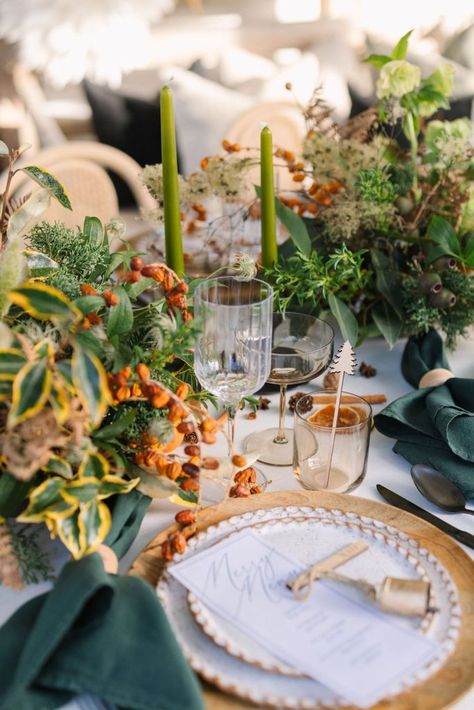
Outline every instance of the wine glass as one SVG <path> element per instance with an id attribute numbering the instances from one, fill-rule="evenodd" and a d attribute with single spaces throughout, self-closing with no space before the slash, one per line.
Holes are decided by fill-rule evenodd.
<path id="1" fill-rule="evenodd" d="M 293 460 L 293 441 L 285 428 L 286 392 L 288 385 L 304 384 L 323 373 L 331 361 L 333 354 L 334 332 L 330 325 L 324 321 L 309 315 L 290 312 L 273 314 L 272 352 L 271 357 L 271 372 L 266 382 L 280 386 L 279 411 L 279 428 L 272 428 L 249 435 L 244 442 L 244 452 L 260 451 L 259 461 L 275 465 L 290 465 Z"/>
<path id="2" fill-rule="evenodd" d="M 233 277 L 223 276 L 204 281 L 196 289 L 194 295 L 194 314 L 200 327 L 195 346 L 194 357 L 195 373 L 201 385 L 219 398 L 227 409 L 229 420 L 229 452 L 233 453 L 235 430 L 235 414 L 241 398 L 253 394 L 262 387 L 270 374 L 271 360 L 273 290 L 268 284 L 257 279 L 245 281 Z"/>

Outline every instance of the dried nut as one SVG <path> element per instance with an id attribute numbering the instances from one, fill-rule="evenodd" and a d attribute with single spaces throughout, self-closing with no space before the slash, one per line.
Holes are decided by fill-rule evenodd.
<path id="1" fill-rule="evenodd" d="M 199 482 L 194 478 L 187 478 L 180 484 L 180 488 L 184 491 L 189 492 L 197 492 L 199 489 Z"/>
<path id="2" fill-rule="evenodd" d="M 160 390 L 152 395 L 150 401 L 151 405 L 155 408 L 162 408 L 167 405 L 169 401 L 169 397 L 168 393 L 164 390 Z"/>
<path id="3" fill-rule="evenodd" d="M 142 390 L 139 384 L 135 383 L 134 383 L 131 388 L 131 396 L 134 397 L 142 397 L 143 395 Z"/>
<path id="4" fill-rule="evenodd" d="M 176 462 L 172 462 L 174 463 L 168 463 L 166 470 L 166 476 L 172 480 L 176 480 L 181 474 L 182 472 L 182 468 L 180 464 Z"/>
<path id="5" fill-rule="evenodd" d="M 177 388 L 175 393 L 177 397 L 183 400 L 188 396 L 190 390 L 189 386 L 185 383 L 180 383 L 178 387 Z"/>
<path id="6" fill-rule="evenodd" d="M 232 462 L 235 466 L 240 468 L 246 465 L 247 462 L 244 456 L 239 455 L 235 455 L 233 456 L 232 457 Z"/>
<path id="7" fill-rule="evenodd" d="M 186 526 L 195 523 L 196 518 L 194 512 L 190 510 L 180 510 L 175 516 L 176 522 L 184 526 Z"/>
<path id="8" fill-rule="evenodd" d="M 255 420 L 257 417 L 257 413 L 252 411 L 247 414 L 247 419 L 250 420 Z"/>
<path id="9" fill-rule="evenodd" d="M 155 466 L 158 455 L 157 452 L 149 452 L 145 454 L 144 462 L 145 466 L 149 468 Z"/>
<path id="10" fill-rule="evenodd" d="M 198 446 L 191 444 L 186 446 L 185 445 L 184 452 L 185 454 L 189 456 L 195 456 L 200 454 L 200 450 Z"/>
<path id="11" fill-rule="evenodd" d="M 184 435 L 184 441 L 189 444 L 197 444 L 199 440 L 197 433 L 194 431 L 189 434 Z"/>
<path id="12" fill-rule="evenodd" d="M 150 370 L 147 365 L 143 363 L 139 363 L 136 367 L 136 372 L 140 380 L 148 380 L 150 377 Z"/>
<path id="13" fill-rule="evenodd" d="M 173 401 L 169 406 L 168 416 L 168 420 L 174 423 L 179 423 L 187 414 L 186 410 L 177 402 Z"/>
<path id="14" fill-rule="evenodd" d="M 194 430 L 195 427 L 193 422 L 189 421 L 185 421 L 187 422 L 180 422 L 177 427 L 178 431 L 184 434 L 187 434 Z"/>
<path id="15" fill-rule="evenodd" d="M 239 484 L 231 488 L 229 493 L 230 497 L 247 497 L 251 495 L 250 489 L 242 484 Z"/>
<path id="16" fill-rule="evenodd" d="M 214 433 L 208 432 L 203 432 L 202 435 L 202 441 L 207 444 L 212 444 L 216 443 L 217 439 L 216 435 Z"/>
<path id="17" fill-rule="evenodd" d="M 204 469 L 211 470 L 215 470 L 219 468 L 219 464 L 218 460 L 212 457 L 205 457 L 202 462 L 202 466 Z"/>
<path id="18" fill-rule="evenodd" d="M 155 468 L 158 473 L 166 475 L 166 471 L 169 464 L 170 463 L 168 459 L 164 456 L 160 454 L 156 454 L 155 463 Z"/>
<path id="19" fill-rule="evenodd" d="M 120 386 L 115 395 L 115 398 L 120 402 L 126 401 L 126 400 L 130 398 L 131 394 L 131 389 L 127 386 Z"/>
<path id="20" fill-rule="evenodd" d="M 170 536 L 170 542 L 172 550 L 176 553 L 181 554 L 186 550 L 187 544 L 186 539 L 181 532 L 177 532 Z"/>
<path id="21" fill-rule="evenodd" d="M 209 433 L 214 432 L 217 426 L 216 420 L 211 418 L 205 418 L 201 423 L 200 427 L 203 433 L 205 432 Z"/>
<path id="22" fill-rule="evenodd" d="M 139 270 L 132 270 L 128 272 L 127 272 L 122 276 L 122 280 L 128 283 L 136 283 L 141 280 L 142 276 Z"/>
<path id="23" fill-rule="evenodd" d="M 200 475 L 199 474 L 200 470 L 199 467 L 191 463 L 187 462 L 187 463 L 182 464 L 182 471 L 193 478 L 195 478 Z"/>
<path id="24" fill-rule="evenodd" d="M 167 540 L 162 543 L 161 548 L 161 552 L 162 558 L 166 561 L 171 561 L 173 558 L 173 553 L 170 542 Z"/>
<path id="25" fill-rule="evenodd" d="M 194 535 L 197 531 L 197 525 L 198 524 L 194 523 L 193 524 L 187 525 L 182 529 L 182 533 L 186 540 L 187 540 Z"/>
<path id="26" fill-rule="evenodd" d="M 252 466 L 237 472 L 234 477 L 234 481 L 238 483 L 256 483 L 256 471 Z"/>

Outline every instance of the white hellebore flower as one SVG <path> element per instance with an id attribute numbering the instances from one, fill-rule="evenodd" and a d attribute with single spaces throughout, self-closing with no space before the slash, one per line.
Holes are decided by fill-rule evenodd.
<path id="1" fill-rule="evenodd" d="M 420 68 L 404 60 L 394 60 L 387 63 L 381 68 L 379 78 L 376 85 L 376 94 L 379 99 L 394 97 L 399 98 L 418 87 L 421 81 L 421 73 Z"/>

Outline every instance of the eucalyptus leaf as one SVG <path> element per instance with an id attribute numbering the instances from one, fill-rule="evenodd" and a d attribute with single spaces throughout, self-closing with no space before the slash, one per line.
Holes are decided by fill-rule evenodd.
<path id="1" fill-rule="evenodd" d="M 390 304 L 395 312 L 401 315 L 402 310 L 400 281 L 398 274 L 394 268 L 392 260 L 383 252 L 376 249 L 370 250 L 372 265 L 376 274 L 376 286 L 378 290 Z"/>
<path id="2" fill-rule="evenodd" d="M 340 299 L 330 292 L 328 295 L 328 305 L 340 328 L 343 339 L 348 341 L 355 347 L 358 336 L 358 324 L 354 315 L 347 305 Z"/>
<path id="3" fill-rule="evenodd" d="M 278 218 L 287 230 L 294 245 L 304 254 L 308 256 L 311 250 L 311 241 L 305 224 L 302 218 L 289 208 L 282 204 L 279 199 L 275 196 L 275 209 Z M 256 194 L 260 199 L 262 192 L 260 186 L 255 186 Z"/>
<path id="4" fill-rule="evenodd" d="M 389 345 L 390 349 L 394 347 L 400 335 L 402 327 L 402 320 L 398 313 L 394 310 L 388 301 L 384 300 L 375 305 L 371 312 L 373 319 L 381 333 Z"/>
<path id="5" fill-rule="evenodd" d="M 443 253 L 447 255 L 451 255 L 459 258 L 460 254 L 460 243 L 455 231 L 451 224 L 445 219 L 438 215 L 436 215 L 431 218 L 427 233 L 430 239 L 444 251 Z"/>

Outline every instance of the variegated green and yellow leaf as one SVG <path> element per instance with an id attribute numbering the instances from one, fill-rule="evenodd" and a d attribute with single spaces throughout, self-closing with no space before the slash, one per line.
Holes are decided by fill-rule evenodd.
<path id="1" fill-rule="evenodd" d="M 74 320 L 82 317 L 81 312 L 66 295 L 59 290 L 42 282 L 32 281 L 28 281 L 18 288 L 8 293 L 9 299 L 16 305 L 20 307 L 34 317 L 40 320 L 65 321 L 70 320 Z"/>
<path id="2" fill-rule="evenodd" d="M 48 508 L 44 516 L 44 520 L 59 520 L 72 515 L 77 508 L 77 505 L 74 505 L 63 499 L 51 504 Z"/>
<path id="3" fill-rule="evenodd" d="M 74 505 L 81 505 L 89 502 L 97 497 L 100 483 L 99 480 L 93 477 L 85 477 L 83 478 L 78 478 L 70 482 L 62 489 L 61 494 L 65 500 Z"/>
<path id="4" fill-rule="evenodd" d="M 97 479 L 102 479 L 109 474 L 110 468 L 109 462 L 107 460 L 103 455 L 95 451 L 87 451 L 84 456 L 79 467 L 78 473 L 78 477 L 82 478 L 85 477 L 93 477 Z"/>
<path id="5" fill-rule="evenodd" d="M 98 426 L 104 417 L 108 407 L 111 402 L 111 396 L 107 381 L 105 369 L 99 359 L 93 354 L 83 349 L 76 342 L 71 362 L 72 366 L 72 378 L 78 395 L 84 407 L 88 413 L 90 422 L 94 428 Z"/>
<path id="6" fill-rule="evenodd" d="M 4 380 L 0 378 L 0 401 L 10 401 L 12 393 L 12 381 L 8 380 L 9 379 Z"/>
<path id="7" fill-rule="evenodd" d="M 83 554 L 88 554 L 94 551 L 104 540 L 110 530 L 111 522 L 111 516 L 110 511 L 107 505 L 97 500 L 91 500 L 88 504 L 80 506 L 79 517 L 81 527 L 84 531 L 85 545 Z"/>
<path id="8" fill-rule="evenodd" d="M 86 538 L 84 529 L 84 525 L 79 518 L 79 509 L 76 509 L 73 514 L 64 518 L 54 519 L 51 531 L 58 536 L 64 545 L 70 552 L 74 559 L 80 559 L 84 554 Z M 46 522 L 51 522 L 51 518 L 50 520 Z"/>
<path id="9" fill-rule="evenodd" d="M 39 342 L 35 344 L 33 350 L 37 357 L 42 358 L 47 358 L 49 362 L 54 362 L 54 350 L 51 341 L 47 339 L 44 339 Z"/>
<path id="10" fill-rule="evenodd" d="M 63 381 L 67 389 L 71 394 L 75 394 L 74 384 L 72 378 L 72 369 L 70 360 L 61 360 L 56 363 L 56 367 L 61 377 L 62 383 Z"/>
<path id="11" fill-rule="evenodd" d="M 56 198 L 61 205 L 67 209 L 72 210 L 72 206 L 63 186 L 55 177 L 45 170 L 35 165 L 30 165 L 21 169 L 42 187 L 46 189 L 50 194 Z"/>
<path id="12" fill-rule="evenodd" d="M 16 375 L 26 361 L 26 357 L 21 350 L 14 348 L 6 348 L 0 350 L 0 375 L 7 374 L 11 374 Z"/>
<path id="13" fill-rule="evenodd" d="M 46 480 L 30 492 L 26 509 L 17 518 L 17 522 L 41 522 L 45 519 L 48 509 L 58 503 L 63 501 L 61 491 L 65 485 L 64 479 L 53 477 Z"/>
<path id="14" fill-rule="evenodd" d="M 33 249 L 29 248 L 24 250 L 24 254 L 26 258 L 29 272 L 32 278 L 39 279 L 45 279 L 53 273 L 59 268 L 59 264 L 54 260 L 45 254 Z"/>
<path id="15" fill-rule="evenodd" d="M 124 494 L 130 492 L 139 482 L 139 477 L 131 480 L 126 480 L 114 475 L 107 475 L 100 482 L 98 499 L 103 499 L 115 494 Z"/>
<path id="16" fill-rule="evenodd" d="M 70 463 L 64 458 L 57 455 L 52 455 L 47 463 L 43 468 L 43 471 L 61 476 L 63 478 L 68 479 L 72 479 L 73 475 L 73 471 Z"/>
<path id="17" fill-rule="evenodd" d="M 12 405 L 9 413 L 7 425 L 10 429 L 41 411 L 50 396 L 52 381 L 52 374 L 49 368 L 46 359 L 38 362 L 26 363 L 18 373 L 13 383 L 12 392 Z"/>
<path id="18" fill-rule="evenodd" d="M 53 378 L 52 387 L 49 400 L 53 410 L 56 420 L 59 425 L 63 425 L 67 420 L 70 414 L 70 401 L 67 394 L 66 388 L 60 378 L 58 377 Z"/>

